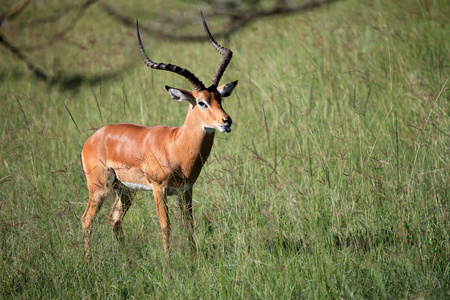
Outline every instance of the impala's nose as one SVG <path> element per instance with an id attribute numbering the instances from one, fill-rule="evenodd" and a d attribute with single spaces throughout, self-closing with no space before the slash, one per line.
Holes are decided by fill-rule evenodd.
<path id="1" fill-rule="evenodd" d="M 223 120 L 225 126 L 231 127 L 232 123 L 232 121 L 231 117 L 227 116 L 229 117 L 222 119 L 222 122 Z"/>

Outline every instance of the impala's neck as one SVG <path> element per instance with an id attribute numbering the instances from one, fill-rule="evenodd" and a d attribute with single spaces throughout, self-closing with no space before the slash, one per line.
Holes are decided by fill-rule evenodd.
<path id="1" fill-rule="evenodd" d="M 186 168 L 191 170 L 187 171 L 196 178 L 207 159 L 211 151 L 214 139 L 215 131 L 211 128 L 205 131 L 203 128 L 202 124 L 199 123 L 199 119 L 196 115 L 197 112 L 193 109 L 191 103 L 184 123 L 179 129 L 177 140 L 177 144 L 183 148 L 179 150 L 185 155 L 187 164 Z"/>
<path id="2" fill-rule="evenodd" d="M 180 128 L 180 138 L 184 139 L 183 143 L 191 145 L 196 144 L 205 150 L 209 148 L 208 154 L 212 147 L 214 139 L 215 133 L 215 129 L 210 127 L 204 127 L 199 121 L 197 114 L 198 112 L 193 109 L 192 104 L 189 104 L 188 112 L 183 125 Z"/>

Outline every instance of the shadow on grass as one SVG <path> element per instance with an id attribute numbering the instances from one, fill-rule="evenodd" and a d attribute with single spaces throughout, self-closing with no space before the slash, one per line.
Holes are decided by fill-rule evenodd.
<path id="1" fill-rule="evenodd" d="M 44 82 L 51 88 L 55 87 L 60 89 L 63 91 L 75 91 L 82 87 L 86 85 L 90 86 L 99 84 L 106 81 L 114 80 L 120 78 L 123 74 L 127 70 L 131 68 L 131 66 L 127 66 L 119 70 L 93 75 L 60 73 L 56 75 L 52 76 L 43 73 L 39 70 L 32 70 L 32 71 L 36 78 Z M 18 80 L 29 77 L 26 73 L 16 72 L 11 73 L 13 74 L 8 74 L 4 72 L 0 72 L 0 80 L 5 80 L 9 79 Z"/>

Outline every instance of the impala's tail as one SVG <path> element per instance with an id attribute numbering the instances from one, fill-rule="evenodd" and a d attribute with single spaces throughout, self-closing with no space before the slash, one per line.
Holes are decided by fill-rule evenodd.
<path id="1" fill-rule="evenodd" d="M 85 173 L 83 161 L 82 155 L 80 152 L 80 157 L 81 165 L 84 177 L 86 178 L 84 179 L 88 179 L 86 177 L 86 173 Z"/>

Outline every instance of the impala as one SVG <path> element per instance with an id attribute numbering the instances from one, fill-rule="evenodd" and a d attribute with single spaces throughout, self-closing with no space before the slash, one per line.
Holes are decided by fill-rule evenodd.
<path id="1" fill-rule="evenodd" d="M 81 220 L 85 236 L 84 241 L 86 254 L 89 254 L 89 239 L 94 219 L 108 194 L 115 194 L 115 201 L 109 216 L 110 223 L 117 238 L 120 242 L 124 241 L 122 221 L 132 202 L 136 190 L 153 191 L 158 216 L 163 236 L 164 250 L 167 254 L 169 249 L 170 225 L 166 200 L 167 195 L 177 195 L 188 236 L 189 243 L 194 256 L 196 250 L 194 238 L 194 230 L 192 204 L 193 186 L 200 174 L 202 168 L 208 158 L 214 141 L 215 129 L 228 134 L 231 130 L 232 120 L 222 107 L 222 98 L 230 96 L 238 81 L 219 86 L 219 82 L 232 57 L 232 52 L 218 44 L 211 35 L 202 13 L 200 12 L 207 37 L 216 50 L 224 56 L 211 81 L 211 85 L 207 88 L 195 75 L 188 70 L 172 64 L 156 63 L 149 58 L 142 44 L 137 20 L 136 27 L 138 44 L 145 63 L 150 68 L 173 72 L 186 78 L 194 87 L 193 92 L 166 86 L 166 90 L 174 100 L 189 102 L 189 108 L 182 127 L 160 126 L 149 127 L 131 124 L 110 124 L 96 131 L 85 143 L 81 153 L 82 168 L 85 175 L 89 192 L 89 201 Z"/>

